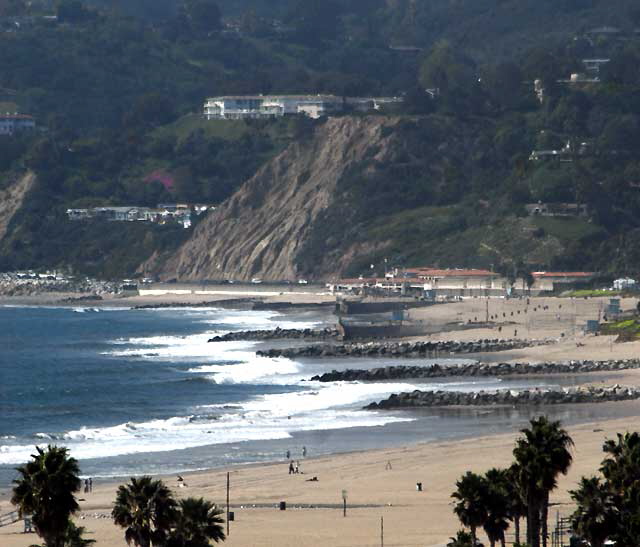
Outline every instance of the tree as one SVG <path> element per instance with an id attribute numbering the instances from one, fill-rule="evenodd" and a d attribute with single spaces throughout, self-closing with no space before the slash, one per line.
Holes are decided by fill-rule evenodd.
<path id="1" fill-rule="evenodd" d="M 518 108 L 528 96 L 523 83 L 524 78 L 519 66 L 511 62 L 488 66 L 482 71 L 482 86 L 490 99 L 497 110 L 508 110 Z"/>
<path id="2" fill-rule="evenodd" d="M 507 475 L 507 479 L 503 486 L 507 489 L 508 507 L 508 512 L 510 520 L 514 523 L 515 544 L 520 544 L 520 519 L 526 517 L 527 513 L 527 508 L 522 497 L 522 490 L 518 482 L 520 475 L 519 466 L 514 463 L 508 470 Z"/>
<path id="3" fill-rule="evenodd" d="M 617 441 L 608 440 L 604 443 L 603 450 L 607 455 L 601 466 L 601 471 L 607 483 L 609 489 L 614 495 L 618 516 L 616 529 L 612 537 L 616 544 L 624 547 L 635 545 L 640 534 L 640 434 L 636 432 L 617 435 Z"/>
<path id="4" fill-rule="evenodd" d="M 508 491 L 509 475 L 508 470 L 495 468 L 488 471 L 485 476 L 486 486 L 486 494 L 485 505 L 487 509 L 487 517 L 483 525 L 483 527 L 492 547 L 498 542 L 504 547 L 505 545 L 505 532 L 509 526 L 508 520 L 509 516 L 509 489 Z"/>
<path id="5" fill-rule="evenodd" d="M 300 42 L 312 46 L 316 46 L 327 40 L 335 39 L 339 32 L 342 9 L 341 3 L 336 0 L 294 0 L 286 16 L 286 21 L 295 27 L 295 35 Z"/>
<path id="6" fill-rule="evenodd" d="M 217 30 L 221 27 L 221 13 L 217 3 L 211 0 L 186 0 L 185 5 L 189 20 L 193 29 L 197 32 L 206 34 L 212 31 Z"/>
<path id="7" fill-rule="evenodd" d="M 26 14 L 28 10 L 24 0 L 0 0 L 0 16 L 3 17 L 21 16 Z"/>
<path id="8" fill-rule="evenodd" d="M 130 484 L 119 486 L 114 507 L 112 511 L 112 517 L 115 523 L 125 529 L 125 538 L 128 544 L 132 543 L 139 547 L 147 547 L 164 544 L 176 519 L 176 503 L 170 490 L 161 480 L 153 480 L 150 476 L 144 476 L 138 479 L 132 477 Z"/>
<path id="9" fill-rule="evenodd" d="M 46 450 L 36 446 L 37 453 L 31 456 L 32 460 L 17 469 L 21 477 L 15 480 L 11 503 L 17 506 L 21 515 L 32 515 L 32 521 L 37 533 L 44 540 L 46 547 L 64 547 L 71 516 L 79 509 L 74 493 L 80 490 L 81 483 L 77 461 L 69 456 L 66 448 L 49 445 Z"/>
<path id="10" fill-rule="evenodd" d="M 591 547 L 602 547 L 605 541 L 615 533 L 617 512 L 615 505 L 614 497 L 609 489 L 608 485 L 596 477 L 588 478 L 582 477 L 578 489 L 570 492 L 572 498 L 576 503 L 577 507 L 571 518 L 573 530 L 582 538 L 588 541 Z"/>
<path id="11" fill-rule="evenodd" d="M 475 65 L 472 60 L 461 52 L 453 48 L 446 42 L 440 42 L 431 49 L 424 59 L 420 67 L 419 76 L 420 83 L 427 89 L 436 89 L 447 108 L 457 114 L 465 114 L 479 110 L 481 103 L 482 90 L 479 84 Z"/>
<path id="12" fill-rule="evenodd" d="M 474 547 L 473 540 L 472 535 L 464 530 L 459 530 L 455 537 L 451 537 L 449 542 L 447 543 L 446 547 Z M 481 547 L 481 544 L 476 542 L 475 547 Z"/>
<path id="13" fill-rule="evenodd" d="M 488 493 L 487 485 L 483 477 L 471 472 L 467 472 L 461 479 L 456 482 L 456 486 L 457 490 L 450 495 L 456 500 L 454 511 L 463 525 L 469 527 L 472 539 L 472 545 L 475 545 L 477 537 L 476 531 L 478 526 L 482 526 L 486 522 L 488 514 L 486 505 L 486 501 Z"/>
<path id="14" fill-rule="evenodd" d="M 91 14 L 84 5 L 81 0 L 61 0 L 57 8 L 57 13 L 58 21 L 62 23 L 72 23 L 70 24 L 81 22 L 85 20 L 91 16 Z"/>
<path id="15" fill-rule="evenodd" d="M 167 544 L 168 547 L 210 547 L 211 542 L 216 543 L 221 542 L 226 539 L 222 525 L 225 521 L 219 516 L 224 512 L 214 504 L 201 498 L 188 498 L 180 501 L 176 518 L 175 527 Z"/>
<path id="16" fill-rule="evenodd" d="M 549 421 L 547 417 L 543 416 L 537 419 L 532 419 L 530 428 L 521 429 L 522 436 L 517 440 L 514 452 L 519 474 L 518 482 L 523 490 L 523 496 L 526 501 L 527 509 L 527 542 L 530 547 L 539 547 L 541 534 L 543 541 L 543 546 L 546 547 L 546 524 L 549 500 L 549 493 L 557 486 L 557 478 L 559 474 L 566 474 L 572 462 L 572 456 L 570 452 L 573 441 L 566 431 L 560 427 L 560 421 Z"/>

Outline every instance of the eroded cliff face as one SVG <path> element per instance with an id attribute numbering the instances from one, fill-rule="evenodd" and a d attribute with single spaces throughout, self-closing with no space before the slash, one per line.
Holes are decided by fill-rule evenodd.
<path id="1" fill-rule="evenodd" d="M 336 187 L 346 172 L 365 161 L 384 161 L 391 148 L 392 132 L 383 129 L 397 123 L 392 119 L 378 117 L 356 118 L 343 117 L 328 120 L 306 141 L 293 144 L 262 168 L 230 198 L 198 225 L 189 241 L 182 246 L 175 255 L 162 263 L 152 261 L 143 267 L 143 271 L 157 273 L 164 279 L 176 278 L 181 280 L 228 279 L 249 280 L 256 277 L 266 280 L 294 280 L 302 275 L 306 277 L 321 278 L 340 273 L 344 266 L 339 260 L 320 260 L 314 272 L 300 270 L 300 251 L 323 218 L 323 214 L 339 197 Z M 339 242 L 338 247 L 350 248 L 345 242 Z"/>
<path id="2" fill-rule="evenodd" d="M 31 189 L 35 181 L 35 174 L 29 171 L 4 189 L 0 191 L 0 242 L 4 238 L 6 234 L 12 219 L 23 203 L 26 195 Z"/>

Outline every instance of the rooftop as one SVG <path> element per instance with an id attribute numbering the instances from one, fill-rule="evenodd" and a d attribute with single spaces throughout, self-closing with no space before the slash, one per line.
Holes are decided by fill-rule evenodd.
<path id="1" fill-rule="evenodd" d="M 436 277 L 452 277 L 463 276 L 467 277 L 476 276 L 480 276 L 484 277 L 489 276 L 497 277 L 500 274 L 484 269 L 444 269 L 422 268 L 411 268 L 404 270 L 407 273 L 416 274 L 421 276 Z"/>
<path id="2" fill-rule="evenodd" d="M 543 278 L 564 277 L 579 277 L 586 278 L 594 276 L 594 272 L 532 272 L 533 277 Z"/>
<path id="3" fill-rule="evenodd" d="M 33 117 L 29 115 L 13 113 L 14 114 L 5 113 L 7 114 L 0 114 L 0 119 L 18 119 L 31 120 L 35 119 Z"/>
<path id="4" fill-rule="evenodd" d="M 206 99 L 209 101 L 232 100 L 275 100 L 280 99 L 303 100 L 343 100 L 339 97 L 334 95 L 296 95 L 274 94 L 272 95 L 236 95 L 213 97 Z"/>

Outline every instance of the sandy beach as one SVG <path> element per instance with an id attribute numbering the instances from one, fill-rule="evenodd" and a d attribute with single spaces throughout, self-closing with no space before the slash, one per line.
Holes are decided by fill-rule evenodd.
<path id="1" fill-rule="evenodd" d="M 482 472 L 492 467 L 509 465 L 516 432 L 485 436 L 488 431 L 478 431 L 478 438 L 449 442 L 437 442 L 316 458 L 293 453 L 292 458 L 300 459 L 302 475 L 288 475 L 286 462 L 232 467 L 228 469 L 185 475 L 185 488 L 179 488 L 175 475 L 164 478 L 179 496 L 202 496 L 220 504 L 225 502 L 226 471 L 231 472 L 231 502 L 235 517 L 226 546 L 375 546 L 381 544 L 381 517 L 384 521 L 384 546 L 442 546 L 460 527 L 452 512 L 450 495 L 458 478 L 468 470 Z M 552 345 L 479 356 L 484 360 L 521 361 L 556 361 L 574 359 L 632 358 L 640 355 L 640 342 L 615 344 L 612 337 L 583 335 L 582 328 L 587 319 L 597 319 L 608 299 L 532 298 L 528 307 L 525 300 L 489 300 L 489 315 L 496 317 L 494 326 L 469 330 L 437 333 L 431 339 L 525 338 L 558 340 Z M 552 496 L 553 510 L 567 516 L 571 511 L 569 493 L 581 476 L 594 474 L 602 459 L 602 442 L 616 433 L 638 429 L 637 417 L 602 421 L 567 427 L 575 442 L 575 463 Z M 116 528 L 108 517 L 118 483 L 96 481 L 93 493 L 82 494 L 80 522 L 99 546 L 120 546 L 125 544 L 122 530 Z M 488 302 L 478 298 L 461 302 L 410 311 L 412 319 L 445 323 L 452 322 L 484 321 Z M 0 529 L 0 546 L 5 547 L 27 547 L 37 540 L 36 536 L 21 533 L 22 523 Z M 131 303 L 203 301 L 202 295 L 192 295 L 128 299 L 126 305 Z M 616 374 L 616 381 L 631 385 L 640 385 L 640 374 L 637 370 Z M 309 293 L 305 295 L 278 295 L 269 297 L 314 302 L 332 297 Z M 640 402 L 615 403 L 633 416 L 640 416 Z M 9 489 L 0 493 L 0 513 L 10 512 Z M 341 490 L 347 490 L 348 505 L 346 518 L 342 517 Z M 637 299 L 624 299 L 622 309 L 636 308 Z M 287 511 L 281 511 L 276 507 L 280 501 L 287 501 Z M 416 482 L 423 482 L 424 492 L 417 492 Z M 600 382 L 598 375 L 592 375 L 593 382 Z M 318 482 L 307 481 L 317 476 Z"/>
<path id="2" fill-rule="evenodd" d="M 227 546 L 305 546 L 366 547 L 380 545 L 380 518 L 384 518 L 385 546 L 441 546 L 460 527 L 452 511 L 450 495 L 459 476 L 468 470 L 482 472 L 494 466 L 505 466 L 510 463 L 515 434 L 510 433 L 455 442 L 435 443 L 327 457 L 301 459 L 301 475 L 288 475 L 286 462 L 266 465 L 231 468 L 231 503 L 235 516 Z M 552 495 L 553 510 L 567 516 L 571 511 L 569 493 L 581 476 L 595 473 L 602 459 L 602 442 L 616 433 L 637 428 L 636 419 L 622 419 L 570 427 L 569 431 L 575 442 L 574 463 L 568 476 L 561 479 L 559 487 Z M 125 544 L 122 531 L 113 525 L 107 516 L 115 496 L 116 483 L 97 483 L 92 494 L 80 494 L 82 510 L 78 519 L 99 546 L 121 546 Z M 224 505 L 227 470 L 185 476 L 186 488 L 177 488 L 177 477 L 166 477 L 166 481 L 181 496 L 201 496 Z M 4 547 L 27 547 L 35 541 L 34 535 L 23 534 L 19 523 L 0 530 L 0 544 Z M 347 518 L 342 517 L 341 492 L 347 490 Z M 332 508 L 295 508 L 307 504 L 332 504 Z M 9 508 L 5 494 L 0 507 L 4 513 Z M 279 511 L 276 504 L 287 501 L 287 511 Z M 416 482 L 423 482 L 424 492 L 417 492 Z M 640 403 L 635 403 L 628 403 L 640 412 Z M 316 475 L 318 482 L 306 481 Z M 386 469 L 388 461 L 393 469 Z"/>

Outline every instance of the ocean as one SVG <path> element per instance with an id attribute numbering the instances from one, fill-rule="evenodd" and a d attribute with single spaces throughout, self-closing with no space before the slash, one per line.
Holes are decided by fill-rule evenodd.
<path id="1" fill-rule="evenodd" d="M 333 321 L 325 312 L 298 312 L 236 311 L 211 308 L 138 310 L 111 308 L 31 307 L 0 307 L 0 486 L 7 486 L 15 476 L 15 466 L 27 460 L 36 445 L 65 445 L 80 462 L 83 476 L 106 478 L 148 473 L 155 474 L 179 473 L 246 463 L 283 460 L 288 449 L 294 458 L 300 458 L 304 446 L 309 456 L 501 432 L 522 426 L 537 410 L 495 409 L 437 409 L 414 412 L 374 412 L 361 410 L 363 405 L 396 392 L 423 389 L 471 390 L 571 385 L 585 379 L 580 377 L 520 379 L 431 379 L 427 381 L 370 383 L 346 382 L 323 384 L 307 380 L 312 376 L 329 370 L 353 367 L 362 368 L 409 362 L 404 360 L 366 359 L 293 360 L 256 357 L 256 349 L 281 343 L 235 342 L 207 343 L 209 337 L 226 332 L 249 329 L 321 327 Z M 588 421 L 616 411 L 604 406 L 583 405 L 572 408 L 552 409 L 552 414 L 566 421 Z"/>

